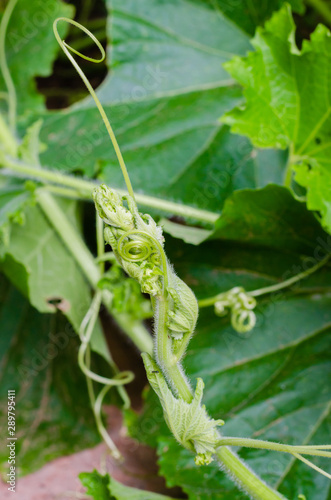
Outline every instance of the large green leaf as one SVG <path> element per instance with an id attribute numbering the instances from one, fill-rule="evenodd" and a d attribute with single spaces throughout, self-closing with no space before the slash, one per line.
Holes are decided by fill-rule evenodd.
<path id="1" fill-rule="evenodd" d="M 252 437 L 294 444 L 327 442 L 330 423 L 331 393 L 325 382 L 331 373 L 330 354 L 331 307 L 330 288 L 331 267 L 327 266 L 299 284 L 292 290 L 285 290 L 260 298 L 257 310 L 257 325 L 248 336 L 241 336 L 232 329 L 227 318 L 215 317 L 212 308 L 201 309 L 197 330 L 188 348 L 184 366 L 193 383 L 197 376 L 202 377 L 206 385 L 204 401 L 213 418 L 223 418 L 226 422 L 221 434 L 231 436 Z M 230 242 L 207 242 L 197 247 L 172 242 L 168 237 L 167 246 L 168 254 L 178 273 L 196 292 L 199 299 L 214 295 L 235 286 L 244 286 L 248 291 L 279 282 L 319 261 L 331 248 L 329 238 L 323 237 L 310 250 L 270 248 L 257 245 L 238 246 Z M 181 485 L 193 500 L 246 499 L 215 465 L 196 468 L 193 455 L 178 446 L 170 437 L 154 394 L 149 391 L 144 415 L 134 422 L 131 429 L 134 435 L 159 448 L 161 472 L 166 477 L 168 485 Z M 300 493 L 313 500 L 328 500 L 330 492 L 328 480 L 303 464 L 297 464 L 290 455 L 283 455 L 265 451 L 241 449 L 239 454 L 269 483 L 278 488 L 289 499 L 297 498 Z M 313 461 L 328 470 L 329 464 L 325 459 Z M 307 229 L 302 227 L 301 234 Z"/>
<path id="2" fill-rule="evenodd" d="M 1 279 L 1 304 L 0 313 L 1 329 L 0 344 L 1 360 L 0 393 L 1 397 L 0 416 L 1 433 L 4 439 L 8 436 L 7 429 L 7 390 L 16 390 L 16 444 L 17 474 L 22 475 L 38 469 L 50 460 L 56 457 L 76 452 L 87 447 L 95 445 L 99 440 L 90 406 L 85 379 L 76 362 L 77 350 L 77 338 L 67 321 L 59 315 L 43 315 L 37 312 L 21 295 Z M 4 445 L 1 449 L 1 472 L 4 478 L 8 470 L 8 449 Z"/>
<path id="3" fill-rule="evenodd" d="M 201 2 L 163 2 L 147 0 L 137 1 L 113 2 L 111 31 L 112 45 L 110 64 L 115 67 L 98 90 L 98 94 L 112 123 L 136 190 L 206 209 L 220 211 L 225 199 L 235 190 L 245 187 L 255 188 L 271 181 L 281 184 L 286 156 L 270 150 L 266 155 L 254 150 L 246 138 L 231 135 L 228 128 L 219 122 L 219 117 L 241 100 L 241 92 L 225 76 L 222 63 L 234 53 L 244 53 L 248 46 L 248 37 L 220 14 L 218 9 Z M 62 112 L 53 113 L 45 117 L 42 132 L 42 141 L 48 144 L 48 149 L 42 156 L 43 164 L 53 168 L 95 175 L 114 187 L 123 187 L 124 183 L 114 152 L 94 103 L 89 99 Z"/>
<path id="4" fill-rule="evenodd" d="M 161 222 L 166 232 L 189 243 L 198 244 L 207 239 L 219 239 L 237 242 L 241 244 L 258 245 L 290 251 L 309 251 L 317 245 L 320 239 L 326 236 L 320 225 L 311 212 L 307 211 L 303 203 L 295 200 L 287 188 L 271 184 L 261 189 L 242 189 L 235 192 L 225 200 L 222 212 L 213 229 L 209 230 L 188 226 L 162 219 Z M 304 226 L 306 231 L 301 231 Z"/>
<path id="5" fill-rule="evenodd" d="M 112 94 L 112 100 L 128 101 L 139 100 L 150 95 L 162 95 L 172 93 L 185 93 L 203 88 L 212 88 L 230 84 L 229 76 L 221 65 L 234 55 L 244 53 L 250 47 L 247 36 L 232 23 L 225 18 L 217 7 L 202 1 L 182 0 L 173 0 L 166 2 L 158 0 L 124 0 L 107 0 L 111 15 L 111 38 L 113 45 L 110 63 L 116 70 L 111 78 L 111 86 L 106 82 L 101 90 L 100 96 Z"/>
<path id="6" fill-rule="evenodd" d="M 249 0 L 233 1 L 235 0 L 218 0 L 215 2 L 210 1 L 211 5 L 216 4 L 225 16 L 229 18 L 244 30 L 251 35 L 253 35 L 257 26 L 263 25 L 266 20 L 271 16 L 273 12 L 279 9 L 283 4 L 285 0 L 270 0 L 257 2 Z M 287 3 L 290 3 L 294 11 L 302 14 L 304 11 L 304 4 L 303 0 L 291 0 Z"/>
<path id="7" fill-rule="evenodd" d="M 236 102 L 239 96 L 238 89 L 218 89 L 175 97 L 150 100 L 130 105 L 129 112 L 124 115 L 127 105 L 106 106 L 117 134 L 135 190 L 139 192 L 156 195 L 202 208 L 219 211 L 225 198 L 235 189 L 246 187 L 255 187 L 257 183 L 255 176 L 256 161 L 252 154 L 252 149 L 246 139 L 230 135 L 227 127 L 221 127 L 218 121 L 219 116 Z M 124 182 L 115 155 L 104 130 L 98 112 L 94 109 L 76 109 L 64 115 L 54 116 L 46 119 L 42 132 L 42 139 L 49 144 L 48 151 L 42 155 L 42 163 L 58 169 L 77 170 L 92 175 L 96 161 L 102 159 L 102 179 L 111 186 L 124 187 Z M 163 116 L 162 122 L 159 118 L 161 108 Z M 71 137 L 77 137 L 79 141 L 71 141 Z"/>
<path id="8" fill-rule="evenodd" d="M 18 107 L 18 115 L 22 117 L 44 109 L 43 103 L 45 99 L 36 91 L 35 76 L 47 76 L 51 73 L 52 65 L 58 49 L 58 45 L 53 34 L 52 25 L 55 18 L 60 16 L 71 17 L 73 13 L 73 7 L 58 0 L 49 0 L 45 3 L 41 0 L 33 0 L 26 2 L 19 0 L 14 9 L 8 27 L 6 41 L 6 55 L 9 71 L 15 87 Z M 0 90 L 7 92 L 1 72 L 0 74 Z M 67 28 L 63 22 L 59 29 L 61 36 L 65 35 Z"/>
<path id="9" fill-rule="evenodd" d="M 211 237 L 253 245 L 260 245 L 268 247 L 282 249 L 286 251 L 308 253 L 318 245 L 320 237 L 325 239 L 326 235 L 313 215 L 307 211 L 302 203 L 294 199 L 288 189 L 277 185 L 269 185 L 262 189 L 247 189 L 238 191 L 226 200 L 222 214 L 216 223 L 216 229 Z"/>
<path id="10" fill-rule="evenodd" d="M 256 50 L 244 58 L 235 58 L 224 66 L 243 86 L 247 104 L 226 114 L 223 121 L 232 126 L 233 132 L 247 135 L 257 147 L 290 148 L 291 152 L 288 166 L 296 172 L 296 181 L 307 189 L 307 207 L 312 210 L 317 210 L 321 213 L 323 225 L 331 232 L 331 190 L 330 157 L 331 145 L 330 141 L 331 125 L 330 109 L 331 85 L 329 68 L 331 61 L 331 43 L 330 32 L 320 24 L 311 36 L 311 41 L 304 41 L 300 52 L 295 43 L 295 28 L 289 8 L 285 6 L 266 24 L 265 28 L 259 28 L 252 43 Z"/>
<path id="11" fill-rule="evenodd" d="M 90 294 L 89 287 L 79 267 L 67 250 L 54 229 L 49 223 L 38 206 L 30 206 L 25 211 L 25 222 L 21 224 L 12 224 L 9 244 L 3 244 L 1 248 L 2 268 L 7 276 L 23 293 L 28 292 L 29 299 L 32 305 L 42 312 L 54 312 L 57 308 L 63 311 L 77 330 L 83 317 L 87 310 L 90 303 Z M 73 218 L 76 207 L 74 202 L 65 202 L 63 207 L 68 215 Z"/>
<path id="12" fill-rule="evenodd" d="M 55 313 L 58 309 L 67 317 L 77 333 L 81 323 L 91 303 L 91 296 L 90 287 L 82 271 L 73 255 L 67 249 L 54 228 L 48 221 L 38 205 L 29 204 L 20 212 L 20 221 L 13 220 L 0 245 L 0 262 L 1 270 L 11 281 L 29 300 L 32 305 L 41 312 L 48 313 Z M 102 355 L 106 360 L 111 361 L 109 353 L 100 325 L 97 323 L 91 341 L 92 349 Z M 76 227 L 77 223 L 76 202 L 62 200 L 60 204 L 64 212 Z M 8 215 L 8 206 L 14 206 L 17 200 L 16 191 L 8 192 L 8 199 L 5 207 Z M 24 190 L 22 195 L 24 200 Z"/>

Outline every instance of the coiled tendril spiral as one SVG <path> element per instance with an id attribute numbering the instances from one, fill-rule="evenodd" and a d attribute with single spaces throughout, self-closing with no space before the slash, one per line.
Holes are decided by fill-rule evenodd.
<path id="1" fill-rule="evenodd" d="M 231 317 L 231 323 L 234 329 L 240 333 L 246 333 L 253 329 L 256 323 L 256 316 L 253 310 L 257 303 L 254 297 L 250 296 L 242 287 L 236 287 L 222 294 L 220 294 L 218 299 L 215 303 L 215 314 L 219 316 L 225 316 L 230 309 Z"/>

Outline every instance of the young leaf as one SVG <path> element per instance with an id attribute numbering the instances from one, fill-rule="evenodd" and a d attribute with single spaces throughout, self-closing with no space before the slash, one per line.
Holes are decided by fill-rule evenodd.
<path id="1" fill-rule="evenodd" d="M 236 57 L 224 66 L 243 86 L 246 102 L 244 107 L 236 108 L 223 116 L 223 121 L 231 126 L 233 132 L 248 136 L 257 147 L 290 148 L 289 167 L 296 173 L 295 180 L 307 189 L 307 205 L 310 210 L 317 210 L 321 213 L 322 223 L 327 230 L 331 232 L 331 201 L 330 196 L 331 188 L 330 159 L 331 144 L 329 139 L 331 130 L 330 101 L 330 75 L 328 71 L 331 61 L 331 40 L 330 33 L 326 27 L 319 25 L 311 36 L 311 41 L 304 41 L 300 51 L 295 44 L 295 28 L 289 6 L 284 6 L 263 28 L 259 28 L 252 43 L 256 50 L 243 58 Z"/>
<path id="2" fill-rule="evenodd" d="M 143 359 L 148 379 L 152 387 L 158 396 L 164 411 L 164 416 L 169 428 L 176 439 L 183 446 L 196 454 L 195 461 L 196 465 L 202 465 L 211 463 L 212 459 L 212 454 L 216 452 L 218 436 L 216 430 L 217 426 L 225 424 L 222 420 L 214 420 L 208 417 L 205 406 L 201 406 L 201 402 L 203 394 L 204 384 L 201 378 L 197 378 L 197 384 L 192 402 L 189 404 L 180 398 L 176 398 L 172 393 L 163 375 L 159 372 L 159 368 L 150 355 L 143 353 Z"/>

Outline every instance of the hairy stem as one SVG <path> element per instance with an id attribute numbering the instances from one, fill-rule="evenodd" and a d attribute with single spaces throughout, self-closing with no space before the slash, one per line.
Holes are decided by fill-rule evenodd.
<path id="1" fill-rule="evenodd" d="M 61 172 L 43 168 L 38 168 L 7 157 L 4 159 L 0 159 L 3 167 L 26 178 L 35 179 L 40 181 L 74 189 L 73 195 L 91 201 L 91 193 L 100 184 L 99 182 L 91 181 L 61 173 Z M 135 196 L 137 203 L 148 208 L 152 208 L 169 213 L 200 221 L 205 223 L 214 224 L 219 217 L 219 214 L 207 211 L 146 195 L 136 194 Z M 127 194 L 126 190 L 117 189 L 117 192 L 122 196 Z M 61 194 L 71 196 L 70 191 Z M 52 189 L 57 188 L 54 185 Z"/>
<path id="2" fill-rule="evenodd" d="M 156 320 L 156 358 L 166 377 L 180 397 L 189 403 L 192 401 L 193 397 L 192 391 L 186 378 L 177 363 L 173 363 L 172 354 L 172 341 L 169 334 L 167 326 L 167 300 L 163 297 L 161 297 L 153 300 L 153 304 Z"/>
<path id="3" fill-rule="evenodd" d="M 102 220 L 99 216 L 97 212 L 96 213 L 96 232 L 97 254 L 97 258 L 96 262 L 98 262 L 100 275 L 103 275 L 105 271 L 105 262 L 104 258 L 105 252 L 104 231 L 104 224 Z"/>
<path id="4" fill-rule="evenodd" d="M 239 457 L 227 447 L 224 446 L 217 450 L 217 457 L 219 460 L 222 468 L 224 468 L 233 479 L 237 483 L 255 500 L 285 500 L 285 497 L 275 490 L 270 487 L 266 484 L 248 468 L 245 465 Z"/>
<path id="5" fill-rule="evenodd" d="M 189 383 L 178 365 L 172 363 L 171 354 L 171 340 L 168 335 L 168 331 L 166 324 L 167 301 L 163 298 L 153 300 L 156 314 L 157 321 L 156 330 L 156 358 L 167 379 L 174 387 L 179 396 L 188 403 L 191 403 L 193 397 Z M 217 457 L 222 468 L 226 470 L 231 477 L 249 494 L 256 500 L 285 500 L 282 495 L 267 485 L 252 471 L 248 468 L 236 454 L 226 447 L 222 446 L 217 451 Z"/>

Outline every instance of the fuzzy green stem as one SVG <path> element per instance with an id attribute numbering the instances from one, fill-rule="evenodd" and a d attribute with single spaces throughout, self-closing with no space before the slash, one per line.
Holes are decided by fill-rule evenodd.
<path id="1" fill-rule="evenodd" d="M 305 0 L 305 3 L 310 6 L 314 8 L 325 20 L 330 26 L 331 24 L 331 10 L 330 8 L 325 1 L 321 0 Z"/>
<path id="2" fill-rule="evenodd" d="M 4 159 L 0 158 L 1 165 L 10 171 L 28 178 L 33 179 L 74 189 L 74 192 L 67 191 L 67 195 L 71 197 L 71 193 L 75 196 L 80 195 L 81 198 L 91 200 L 91 194 L 96 187 L 101 184 L 99 182 L 91 181 L 61 173 L 61 172 L 43 168 L 38 168 L 7 157 Z M 169 201 L 146 195 L 136 194 L 135 199 L 140 205 L 173 214 L 200 221 L 205 223 L 214 224 L 219 217 L 219 214 Z M 121 196 L 128 195 L 127 191 L 120 189 L 116 189 Z M 55 185 L 52 189 L 56 189 Z"/>
<path id="3" fill-rule="evenodd" d="M 166 326 L 167 320 L 167 301 L 162 297 L 157 299 L 156 311 L 157 323 L 157 340 L 156 351 L 158 363 L 167 378 L 175 388 L 176 391 L 181 398 L 188 403 L 191 403 L 193 397 L 191 389 L 187 380 L 177 364 L 172 364 L 171 355 L 171 340 L 168 335 L 168 330 Z M 217 457 L 220 461 L 221 467 L 225 469 L 235 481 L 240 483 L 241 487 L 256 500 L 284 500 L 283 496 L 268 486 L 245 465 L 238 456 L 229 449 L 223 446 L 217 450 Z M 156 299 L 153 299 L 153 307 L 155 307 Z"/>
<path id="4" fill-rule="evenodd" d="M 16 113 L 17 103 L 16 92 L 15 88 L 8 66 L 6 57 L 5 46 L 5 42 L 6 34 L 10 18 L 17 2 L 17 0 L 10 0 L 6 8 L 1 21 L 0 30 L 0 69 L 8 91 L 8 104 L 9 108 L 8 112 L 9 118 L 9 122 L 12 133 L 15 133 L 16 127 Z"/>
<path id="5" fill-rule="evenodd" d="M 172 342 L 168 334 L 168 330 L 166 326 L 167 320 L 167 300 L 162 297 L 157 299 L 153 299 L 153 307 L 156 313 L 157 321 L 156 342 L 157 340 L 156 349 L 157 361 L 167 379 L 181 398 L 188 403 L 191 403 L 193 396 L 189 383 L 177 364 L 172 364 L 171 346 Z M 241 487 L 256 500 L 284 500 L 283 496 L 268 486 L 249 469 L 245 465 L 238 456 L 229 449 L 223 446 L 217 450 L 217 457 L 221 465 L 236 481 L 240 483 Z"/>
<path id="6" fill-rule="evenodd" d="M 220 462 L 222 467 L 226 470 L 235 481 L 239 483 L 246 492 L 255 500 L 285 500 L 285 497 L 278 492 L 267 485 L 250 470 L 245 465 L 239 457 L 229 449 L 224 446 L 217 450 L 216 455 Z"/>
<path id="7" fill-rule="evenodd" d="M 167 301 L 165 297 L 158 297 L 156 303 L 156 299 L 153 299 L 152 304 L 157 318 L 156 345 L 156 358 L 164 373 L 168 381 L 170 382 L 182 399 L 189 403 L 192 401 L 193 397 L 192 391 L 188 382 L 179 367 L 177 363 L 173 363 L 172 356 L 172 341 L 167 328 Z"/>
<path id="8" fill-rule="evenodd" d="M 101 277 L 98 266 L 96 264 L 92 255 L 77 232 L 76 229 L 70 222 L 52 196 L 44 189 L 37 190 L 37 199 L 41 208 L 78 264 L 89 283 L 94 290 L 97 288 L 97 284 Z M 140 321 L 133 320 L 127 313 L 118 313 L 110 310 L 116 321 L 123 330 L 141 351 L 151 353 L 153 352 L 153 342 L 151 336 Z M 106 290 L 102 292 L 104 304 L 109 302 L 107 299 Z"/>
<path id="9" fill-rule="evenodd" d="M 163 277 L 163 295 L 151 298 L 156 320 L 155 325 L 156 332 L 155 347 L 156 360 L 165 377 L 179 397 L 189 404 L 193 401 L 193 394 L 188 380 L 185 376 L 177 359 L 172 350 L 172 339 L 167 325 L 168 321 L 168 276 L 169 268 L 163 248 L 159 247 L 159 243 L 155 242 L 156 246 L 158 247 L 162 263 Z M 240 483 L 241 487 L 256 500 L 277 500 L 284 499 L 283 496 L 268 486 L 245 465 L 236 454 L 224 446 L 217 450 L 216 454 L 222 468 L 224 468 L 235 481 Z"/>

